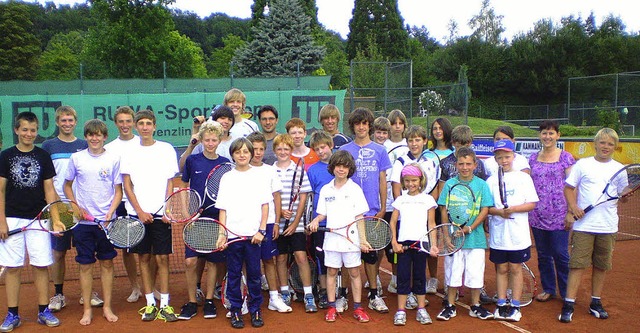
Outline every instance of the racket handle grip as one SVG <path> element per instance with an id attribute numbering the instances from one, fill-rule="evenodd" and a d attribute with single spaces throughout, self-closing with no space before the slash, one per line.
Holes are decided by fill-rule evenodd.
<path id="1" fill-rule="evenodd" d="M 318 227 L 317 230 L 317 232 L 325 232 L 330 231 L 330 229 L 326 227 Z"/>
<path id="2" fill-rule="evenodd" d="M 8 231 L 8 236 L 10 236 L 21 232 L 23 230 L 21 229 L 16 229 Z"/>
<path id="3" fill-rule="evenodd" d="M 409 250 L 410 248 L 410 246 L 405 245 L 401 247 L 403 248 L 401 249 L 405 250 Z"/>
<path id="4" fill-rule="evenodd" d="M 587 206 L 584 210 L 583 210 L 585 214 L 593 209 L 595 207 L 592 205 Z"/>

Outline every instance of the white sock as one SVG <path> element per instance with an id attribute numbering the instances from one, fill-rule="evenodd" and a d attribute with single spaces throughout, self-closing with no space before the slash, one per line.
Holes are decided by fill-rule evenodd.
<path id="1" fill-rule="evenodd" d="M 155 306 L 156 304 L 155 299 L 153 295 L 153 293 L 148 293 L 150 294 L 145 294 L 146 302 L 147 302 L 147 306 Z"/>
<path id="2" fill-rule="evenodd" d="M 304 286 L 303 289 L 305 295 L 310 294 L 312 294 L 312 286 Z"/>
<path id="3" fill-rule="evenodd" d="M 269 291 L 269 295 L 271 300 L 275 300 L 275 299 L 279 298 L 279 294 L 278 291 Z"/>
<path id="4" fill-rule="evenodd" d="M 168 306 L 169 302 L 169 295 L 168 293 L 166 294 L 161 293 L 160 302 L 160 308 L 164 308 L 164 307 Z"/>
<path id="5" fill-rule="evenodd" d="M 392 275 L 391 278 L 391 282 L 393 283 L 397 283 L 397 275 Z"/>
<path id="6" fill-rule="evenodd" d="M 289 293 L 289 287 L 287 286 L 281 286 L 280 289 L 282 293 L 287 292 L 285 293 Z"/>

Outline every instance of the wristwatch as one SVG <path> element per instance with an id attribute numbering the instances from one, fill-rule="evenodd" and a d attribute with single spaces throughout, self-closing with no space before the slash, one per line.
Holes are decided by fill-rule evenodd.
<path id="1" fill-rule="evenodd" d="M 266 230 L 264 229 L 259 229 L 258 232 L 264 236 L 266 236 Z"/>

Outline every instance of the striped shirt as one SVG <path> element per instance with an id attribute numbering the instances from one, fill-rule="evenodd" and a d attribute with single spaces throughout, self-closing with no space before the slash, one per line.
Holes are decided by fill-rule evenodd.
<path id="1" fill-rule="evenodd" d="M 281 198 L 282 206 L 282 210 L 288 210 L 292 195 L 291 191 L 293 183 L 292 181 L 296 167 L 296 164 L 292 160 L 286 168 L 281 168 L 274 164 L 276 167 L 278 175 L 282 183 Z M 300 193 L 308 193 L 312 191 L 307 173 L 303 171 L 302 173 L 300 168 L 296 174 L 296 187 L 299 183 L 300 175 L 303 174 L 302 183 L 300 189 Z M 300 197 L 298 197 L 291 209 L 294 213 L 291 219 L 290 223 L 295 220 L 295 214 L 300 203 Z M 296 232 L 304 232 L 304 227 L 305 223 L 301 220 L 297 227 Z M 287 219 L 281 218 L 280 224 L 282 229 Z"/>

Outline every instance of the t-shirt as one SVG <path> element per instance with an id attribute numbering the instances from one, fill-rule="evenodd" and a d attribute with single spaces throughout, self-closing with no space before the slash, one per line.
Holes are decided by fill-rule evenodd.
<path id="1" fill-rule="evenodd" d="M 122 159 L 122 156 L 126 154 L 128 151 L 134 147 L 140 146 L 140 139 L 136 134 L 132 139 L 128 140 L 123 140 L 119 137 L 118 137 L 104 146 L 106 150 L 116 154 Z M 123 190 L 123 201 L 127 201 L 126 195 Z"/>
<path id="2" fill-rule="evenodd" d="M 321 188 L 318 202 L 317 213 L 326 216 L 326 226 L 329 228 L 338 228 L 343 227 L 354 221 L 357 216 L 363 214 L 368 211 L 367 201 L 361 188 L 350 179 L 341 187 L 335 188 L 335 181 L 330 182 Z M 323 246 L 323 251 L 348 252 L 360 252 L 359 243 L 359 236 L 357 228 L 355 226 L 349 229 L 355 231 L 348 236 L 356 245 L 353 244 L 340 235 L 328 232 L 325 235 Z M 339 230 L 346 237 L 347 228 Z"/>
<path id="3" fill-rule="evenodd" d="M 439 158 L 441 160 L 445 158 L 453 153 L 453 150 L 448 148 L 443 150 L 435 149 L 433 151 Z"/>
<path id="4" fill-rule="evenodd" d="M 276 216 L 275 211 L 275 203 L 273 197 L 273 193 L 281 192 L 283 186 L 277 172 L 276 167 L 269 165 L 263 163 L 261 166 L 253 166 L 251 167 L 263 173 L 262 177 L 266 180 L 270 186 L 270 191 L 272 195 L 269 204 L 269 212 L 267 220 L 267 224 L 274 224 Z"/>
<path id="5" fill-rule="evenodd" d="M 226 227 L 232 232 L 240 236 L 246 236 L 250 237 L 254 235 L 258 232 L 261 223 L 262 215 L 262 204 L 266 204 L 273 199 L 269 180 L 264 178 L 264 173 L 252 168 L 245 171 L 239 171 L 234 169 L 226 173 L 222 178 L 220 182 L 219 196 L 216 205 L 217 208 L 226 212 Z M 235 236 L 229 236 L 230 239 Z"/>
<path id="6" fill-rule="evenodd" d="M 120 157 L 118 154 L 106 151 L 99 155 L 93 155 L 86 149 L 71 155 L 64 178 L 69 181 L 73 180 L 79 189 L 75 194 L 76 200 L 81 207 L 86 210 L 95 218 L 104 220 L 113 201 L 115 194 L 115 186 L 122 183 L 120 175 Z"/>
<path id="7" fill-rule="evenodd" d="M 396 198 L 392 205 L 394 209 L 398 210 L 403 223 L 401 223 L 397 235 L 397 242 L 412 241 L 416 241 L 428 232 L 428 209 L 437 208 L 437 205 L 432 196 L 424 193 L 420 193 L 416 195 L 403 194 Z"/>
<path id="8" fill-rule="evenodd" d="M 497 215 L 489 215 L 489 232 L 490 248 L 501 250 L 520 250 L 528 248 L 532 245 L 529 228 L 528 216 L 528 212 L 522 212 L 518 213 L 512 213 L 510 220 Z M 522 171 L 504 172 L 503 180 L 505 184 L 506 199 L 508 206 L 517 206 L 525 203 L 538 202 L 539 199 L 530 176 Z M 490 177 L 487 181 L 493 197 L 495 207 L 500 209 L 504 208 L 501 201 L 497 174 Z"/>
<path id="9" fill-rule="evenodd" d="M 299 158 L 303 157 L 304 167 L 307 172 L 309 168 L 320 160 L 320 159 L 317 155 L 313 149 L 307 148 L 310 151 L 305 155 L 303 156 L 291 155 L 291 160 L 296 163 L 298 162 Z"/>
<path id="10" fill-rule="evenodd" d="M 490 190 L 486 182 L 477 176 L 475 176 L 472 180 L 464 183 L 470 187 L 476 198 L 476 208 L 474 213 L 467 225 L 471 226 L 475 221 L 479 213 L 481 208 L 494 206 L 494 201 Z M 483 222 L 480 222 L 470 234 L 465 235 L 465 241 L 462 247 L 468 249 L 479 248 L 486 249 L 487 245 L 483 226 Z M 437 201 L 439 206 L 446 206 L 447 197 L 451 187 L 461 182 L 458 177 L 454 177 L 445 182 L 443 189 Z"/>
<path id="11" fill-rule="evenodd" d="M 380 172 L 387 172 L 391 167 L 391 163 L 386 151 L 385 147 L 374 142 L 370 142 L 364 146 L 361 147 L 354 142 L 350 142 L 339 149 L 344 150 L 349 152 L 355 160 L 356 167 L 356 171 L 351 178 L 354 182 L 362 188 L 370 210 L 364 215 L 372 216 L 378 213 L 381 209 L 380 194 Z"/>
<path id="12" fill-rule="evenodd" d="M 35 218 L 42 209 L 46 206 L 46 202 L 44 192 L 44 181 L 55 177 L 56 173 L 50 154 L 35 145 L 30 152 L 22 152 L 14 146 L 3 150 L 0 154 L 0 177 L 7 179 L 5 191 L 5 212 L 7 217 L 14 217 L 18 218 L 31 219 Z"/>
<path id="13" fill-rule="evenodd" d="M 313 212 L 312 217 L 310 217 L 309 221 L 317 216 L 316 210 L 318 205 L 319 194 L 322 187 L 330 182 L 334 179 L 334 176 L 329 173 L 328 168 L 328 164 L 324 162 L 320 161 L 315 164 L 309 168 L 308 173 L 309 180 L 313 193 Z M 326 226 L 326 220 L 319 223 L 320 226 Z"/>
<path id="14" fill-rule="evenodd" d="M 66 171 L 71 154 L 82 150 L 88 148 L 88 145 L 86 141 L 82 139 L 77 139 L 71 142 L 66 142 L 61 140 L 57 137 L 47 140 L 42 143 L 42 148 L 50 154 L 56 171 L 56 175 L 53 180 L 55 189 L 61 199 L 66 199 L 63 189 L 64 179 L 64 175 Z M 74 188 L 74 194 L 75 192 L 75 186 Z"/>
<path id="15" fill-rule="evenodd" d="M 233 161 L 232 157 L 229 151 L 229 147 L 230 149 L 232 142 L 238 137 L 231 136 L 228 138 L 230 139 L 225 141 L 221 139 L 219 144 L 217 148 L 216 149 L 216 154 L 223 157 L 227 158 L 229 161 Z M 201 142 L 193 149 L 191 155 L 199 154 L 204 152 L 204 148 Z"/>
<path id="16" fill-rule="evenodd" d="M 240 122 L 236 122 L 229 131 L 231 136 L 235 138 L 245 137 L 254 132 L 259 131 L 258 125 L 253 121 L 248 119 L 242 118 Z"/>
<path id="17" fill-rule="evenodd" d="M 294 172 L 297 164 L 290 160 L 290 164 L 285 168 L 281 168 L 276 165 L 273 166 L 277 169 L 277 173 L 282 184 L 281 197 L 282 210 L 288 210 L 290 205 L 291 199 L 292 180 L 294 176 Z M 312 191 L 309 181 L 308 173 L 304 171 L 300 193 L 308 193 Z M 290 220 L 290 223 L 294 221 L 300 200 L 300 195 L 298 197 L 291 207 L 293 214 Z M 296 232 L 304 232 L 304 224 L 301 218 L 300 222 L 296 228 Z M 282 217 L 280 223 L 280 227 L 283 229 L 286 222 L 286 218 Z M 295 179 L 299 179 L 300 171 L 299 169 Z"/>
<path id="18" fill-rule="evenodd" d="M 578 189 L 577 205 L 583 209 L 589 205 L 597 202 L 609 180 L 623 165 L 615 160 L 611 160 L 607 162 L 599 162 L 593 157 L 587 157 L 577 161 L 566 180 L 566 184 Z M 618 231 L 618 226 L 619 218 L 617 214 L 617 200 L 612 200 L 596 206 L 573 224 L 573 230 L 578 231 L 596 233 L 614 233 Z M 617 194 L 621 192 L 626 185 L 626 181 L 618 183 L 618 186 L 611 189 L 613 194 Z"/>
<path id="19" fill-rule="evenodd" d="M 121 174 L 125 175 L 129 175 L 133 186 L 133 191 L 142 211 L 152 214 L 163 208 L 166 195 L 168 181 L 174 177 L 179 171 L 176 154 L 174 149 L 169 143 L 161 141 L 155 141 L 155 143 L 149 146 L 140 145 L 132 149 L 123 156 L 121 160 Z M 135 214 L 135 210 L 130 202 L 126 202 L 126 209 L 131 214 Z"/>
<path id="20" fill-rule="evenodd" d="M 393 166 L 399 157 L 403 156 L 409 153 L 409 149 L 407 145 L 406 139 L 402 139 L 402 140 L 398 142 L 394 142 L 388 139 L 383 143 L 387 151 L 390 161 Z M 393 198 L 392 181 L 392 170 L 390 170 L 386 173 L 387 179 L 387 192 L 386 211 L 389 212 L 393 211 L 393 207 L 391 206 L 394 200 Z"/>
<path id="21" fill-rule="evenodd" d="M 561 151 L 558 162 L 549 163 L 538 161 L 538 152 L 531 155 L 529 159 L 529 163 L 531 167 L 531 177 L 540 200 L 536 205 L 535 209 L 528 213 L 530 226 L 536 228 L 543 230 L 564 230 L 564 220 L 567 210 L 567 203 L 563 192 L 566 175 L 566 170 L 574 164 L 575 160 L 569 152 L 565 151 Z"/>
<path id="22" fill-rule="evenodd" d="M 189 183 L 189 187 L 197 192 L 203 201 L 203 207 L 207 209 L 200 214 L 203 216 L 217 219 L 219 216 L 219 210 L 212 206 L 213 203 L 205 193 L 205 186 L 208 175 L 213 168 L 218 165 L 229 161 L 226 157 L 219 156 L 215 159 L 209 159 L 202 153 L 194 155 L 191 155 L 187 157 L 182 175 L 182 182 Z"/>
<path id="23" fill-rule="evenodd" d="M 339 149 L 342 146 L 352 141 L 350 138 L 341 133 L 338 133 L 333 136 L 333 143 L 334 145 L 333 150 L 335 151 Z"/>
<path id="24" fill-rule="evenodd" d="M 441 168 L 441 175 L 440 180 L 445 182 L 450 179 L 457 176 L 458 172 L 456 166 L 457 159 L 454 153 L 450 155 L 443 159 L 442 159 L 440 164 Z M 488 178 L 485 168 L 484 164 L 481 160 L 477 160 L 477 166 L 475 170 L 474 169 L 474 174 L 484 180 Z"/>
<path id="25" fill-rule="evenodd" d="M 273 149 L 273 142 L 275 138 L 275 136 L 273 139 L 267 140 L 262 162 L 268 165 L 273 165 L 277 160 L 277 158 Z"/>
<path id="26" fill-rule="evenodd" d="M 518 153 L 514 153 L 514 159 L 512 163 L 512 169 L 515 170 L 522 171 L 530 169 L 530 164 L 526 157 Z M 492 175 L 497 174 L 498 169 L 498 165 L 494 157 L 490 157 L 483 160 L 485 171 L 488 177 Z"/>

